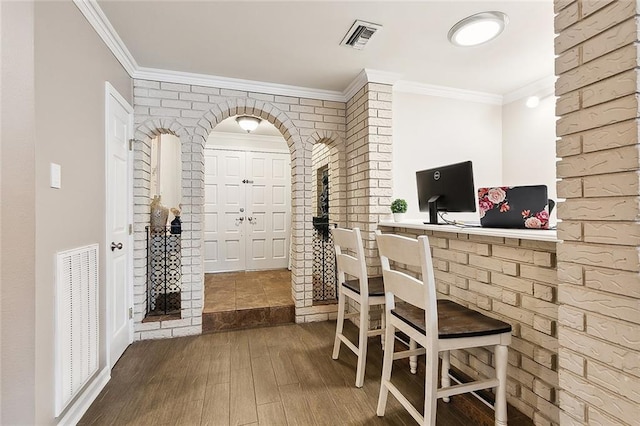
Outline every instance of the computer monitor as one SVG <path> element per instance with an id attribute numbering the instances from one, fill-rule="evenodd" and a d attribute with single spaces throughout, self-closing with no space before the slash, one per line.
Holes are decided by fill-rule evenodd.
<path id="1" fill-rule="evenodd" d="M 438 211 L 455 212 L 476 212 L 476 197 L 473 179 L 472 161 L 467 161 L 416 172 L 419 207 L 421 212 L 429 211 L 429 222 L 424 223 L 438 224 Z"/>

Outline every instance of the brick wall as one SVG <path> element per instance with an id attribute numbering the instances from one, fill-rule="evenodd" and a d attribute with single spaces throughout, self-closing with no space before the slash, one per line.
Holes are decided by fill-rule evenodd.
<path id="1" fill-rule="evenodd" d="M 392 232 L 413 237 L 420 235 L 429 235 L 439 297 L 444 297 L 511 324 L 513 328 L 509 356 L 507 397 L 509 403 L 531 418 L 539 425 L 558 423 L 557 325 L 558 317 L 556 262 L 556 243 L 440 232 L 414 230 L 392 227 L 382 227 L 383 232 Z M 452 351 L 452 364 L 472 378 L 493 375 L 494 365 L 492 352 L 482 348 L 465 351 Z"/>
<path id="2" fill-rule="evenodd" d="M 392 192 L 392 85 L 368 83 L 347 102 L 346 121 L 346 157 L 347 183 L 346 187 L 348 198 L 346 205 L 348 222 L 347 226 L 361 229 L 370 274 L 381 274 L 380 262 L 375 243 L 374 232 L 379 221 L 389 214 Z"/>
<path id="3" fill-rule="evenodd" d="M 560 417 L 562 424 L 618 425 L 638 423 L 640 396 L 640 291 L 638 248 L 640 244 L 639 210 L 638 97 L 638 32 L 637 1 L 561 1 L 555 0 L 557 41 L 555 41 L 557 82 L 556 86 L 557 104 L 557 155 L 563 159 L 557 164 L 558 196 L 566 199 L 558 207 L 558 217 L 563 220 L 558 227 L 558 235 L 564 242 L 558 246 L 559 353 Z"/>
<path id="4" fill-rule="evenodd" d="M 225 118 L 245 114 L 258 116 L 274 124 L 282 133 L 290 148 L 292 169 L 292 293 L 296 307 L 296 322 L 326 319 L 335 306 L 312 307 L 311 252 L 312 183 L 311 176 L 312 148 L 315 143 L 324 142 L 329 147 L 331 162 L 336 165 L 334 192 L 336 196 L 335 205 L 337 214 L 345 215 L 346 186 L 344 141 L 345 137 L 345 103 L 283 96 L 134 79 L 134 102 L 137 140 L 134 146 L 134 317 L 136 339 L 167 337 L 200 333 L 203 298 L 203 254 L 204 146 L 206 139 L 213 127 Z M 145 227 L 149 222 L 150 140 L 159 133 L 171 133 L 179 137 L 182 144 L 183 231 L 182 238 L 182 311 L 180 320 L 144 323 L 146 291 L 146 268 Z"/>

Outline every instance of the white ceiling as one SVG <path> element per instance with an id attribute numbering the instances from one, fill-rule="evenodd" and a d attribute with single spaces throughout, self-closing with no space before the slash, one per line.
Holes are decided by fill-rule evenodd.
<path id="1" fill-rule="evenodd" d="M 139 65 L 145 67 L 226 77 L 336 91 L 343 91 L 364 68 L 399 73 L 402 80 L 504 95 L 554 74 L 553 27 L 553 0 L 463 1 L 288 1 L 118 1 L 100 0 L 99 5 Z M 484 45 L 468 48 L 455 47 L 448 42 L 447 33 L 451 26 L 469 14 L 496 9 L 507 14 L 510 21 L 501 37 Z M 356 18 L 384 26 L 371 40 L 365 50 L 361 51 L 338 45 Z"/>

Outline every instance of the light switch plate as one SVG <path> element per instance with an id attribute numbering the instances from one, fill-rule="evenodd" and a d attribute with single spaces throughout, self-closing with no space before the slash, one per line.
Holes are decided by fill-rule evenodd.
<path id="1" fill-rule="evenodd" d="M 50 163 L 50 184 L 51 188 L 61 189 L 61 166 L 58 164 L 54 163 Z"/>

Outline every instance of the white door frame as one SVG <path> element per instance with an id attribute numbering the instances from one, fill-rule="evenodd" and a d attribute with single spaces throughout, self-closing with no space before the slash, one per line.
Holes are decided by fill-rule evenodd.
<path id="1" fill-rule="evenodd" d="M 129 115 L 129 127 L 131 132 L 128 136 L 128 140 L 133 138 L 134 114 L 134 109 L 120 93 L 107 81 L 105 85 L 105 197 L 105 208 L 108 204 L 108 198 L 109 182 L 107 181 L 108 167 L 109 160 L 107 139 L 108 125 L 110 114 L 109 101 L 111 97 L 115 100 L 126 110 Z M 132 228 L 133 220 L 133 154 L 131 148 L 128 152 L 127 163 L 127 212 L 128 222 Z M 128 249 L 127 268 L 127 273 L 128 283 L 126 304 L 132 309 L 133 305 L 133 232 L 130 232 L 126 241 Z M 113 301 L 111 299 L 110 293 L 107 288 L 106 297 L 106 339 L 105 352 L 106 365 L 109 370 L 113 367 L 111 357 L 111 339 L 112 335 L 110 314 Z M 110 232 L 107 219 L 105 222 L 105 252 L 108 257 L 110 240 Z M 133 319 L 130 315 L 129 322 L 129 343 L 133 343 Z M 109 262 L 105 261 L 106 281 L 106 286 L 110 281 L 110 273 Z"/>

